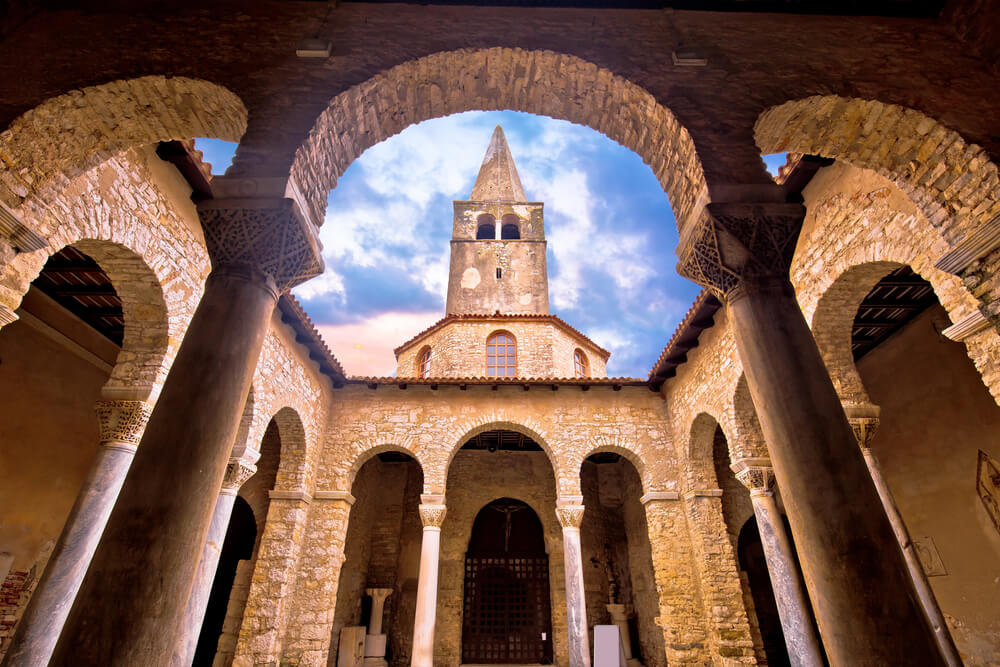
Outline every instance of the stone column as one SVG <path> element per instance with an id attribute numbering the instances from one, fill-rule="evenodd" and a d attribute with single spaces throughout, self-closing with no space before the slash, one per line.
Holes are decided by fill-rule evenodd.
<path id="1" fill-rule="evenodd" d="M 590 667 L 591 663 L 584 583 L 580 529 L 585 509 L 581 497 L 564 498 L 557 499 L 556 514 L 562 528 L 563 538 L 564 562 L 569 652 L 569 663 L 571 667 Z"/>
<path id="2" fill-rule="evenodd" d="M 152 409 L 147 402 L 134 400 L 102 400 L 95 405 L 100 427 L 100 446 L 44 571 L 11 640 L 2 665 L 41 667 L 48 665 L 62 629 L 98 544 L 133 459 Z"/>
<path id="3" fill-rule="evenodd" d="M 821 648 L 813 626 L 808 597 L 800 582 L 800 574 L 796 558 L 773 494 L 774 475 L 768 459 L 744 459 L 736 462 L 731 466 L 738 480 L 749 490 L 782 629 L 791 664 L 795 667 L 823 667 Z"/>
<path id="4" fill-rule="evenodd" d="M 171 662 L 179 629 L 254 372 L 279 293 L 323 270 L 315 227 L 300 215 L 298 205 L 289 198 L 209 200 L 199 207 L 213 269 L 205 283 L 205 291 L 170 370 L 132 466 L 54 654 L 54 664 L 123 665 L 165 665 Z"/>
<path id="5" fill-rule="evenodd" d="M 606 608 L 611 618 L 613 624 L 618 627 L 626 661 L 630 667 L 634 667 L 640 664 L 638 660 L 634 659 L 632 653 L 630 632 L 628 622 L 628 618 L 625 612 L 625 605 L 621 604 L 608 603 Z"/>
<path id="6" fill-rule="evenodd" d="M 193 661 L 205 616 L 222 549 L 229 526 L 236 497 L 240 487 L 256 472 L 256 466 L 249 462 L 241 459 L 232 459 L 227 466 L 225 478 L 215 506 L 202 554 L 180 626 L 173 662 L 174 667 L 189 667 Z"/>
<path id="7" fill-rule="evenodd" d="M 385 659 L 386 647 L 386 635 L 382 631 L 382 625 L 385 601 L 392 592 L 392 588 L 366 588 L 366 594 L 370 596 L 372 600 L 369 628 L 365 640 L 365 666 L 380 666 L 384 667 L 387 663 Z"/>
<path id="8" fill-rule="evenodd" d="M 444 496 L 436 496 L 422 495 L 419 512 L 423 526 L 415 615 L 411 667 L 433 667 L 434 629 L 435 629 L 441 528 L 446 515 Z"/>
<path id="9" fill-rule="evenodd" d="M 726 304 L 727 314 L 787 512 L 824 646 L 831 664 L 944 664 L 913 588 L 886 514 L 870 510 L 881 502 L 821 356 L 797 302 L 787 274 L 805 211 L 801 205 L 780 203 L 708 204 L 700 220 L 688 222 L 679 247 L 679 272 L 712 289 Z"/>
<path id="10" fill-rule="evenodd" d="M 877 458 L 871 448 L 871 442 L 879 423 L 879 407 L 874 405 L 860 406 L 845 406 L 845 410 L 886 513 L 903 553 L 909 573 L 925 614 L 934 632 L 936 643 L 947 664 L 952 667 L 961 667 L 963 663 L 948 629 L 944 617 L 918 557 L 915 547 L 892 495 L 884 478 Z"/>

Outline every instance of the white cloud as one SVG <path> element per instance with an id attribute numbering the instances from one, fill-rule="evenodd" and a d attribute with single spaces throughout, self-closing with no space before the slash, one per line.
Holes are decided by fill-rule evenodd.
<path id="1" fill-rule="evenodd" d="M 360 322 L 340 325 L 317 325 L 318 330 L 348 375 L 369 376 L 390 376 L 395 374 L 396 363 L 393 349 L 431 325 L 443 316 L 440 312 L 410 313 L 387 312 Z"/>

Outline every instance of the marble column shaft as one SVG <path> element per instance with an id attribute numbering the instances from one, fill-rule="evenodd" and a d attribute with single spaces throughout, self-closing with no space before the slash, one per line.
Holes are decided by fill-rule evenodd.
<path id="1" fill-rule="evenodd" d="M 556 514 L 562 527 L 563 539 L 564 563 L 570 667 L 590 667 L 591 662 L 584 582 L 580 529 L 585 507 L 581 504 L 567 504 L 559 505 L 557 500 Z"/>
<path id="2" fill-rule="evenodd" d="M 166 665 L 171 663 L 180 627 L 257 362 L 279 294 L 323 270 L 315 226 L 303 218 L 296 201 L 279 196 L 248 199 L 214 199 L 198 204 L 213 269 L 169 372 L 135 458 L 54 653 L 54 664 L 97 665 Z"/>
<path id="3" fill-rule="evenodd" d="M 96 405 L 101 431 L 101 444 L 34 593 L 16 628 L 3 662 L 4 667 L 44 667 L 48 664 L 64 624 L 104 530 L 134 456 L 152 408 L 144 401 L 122 400 L 102 400 Z"/>
<path id="4" fill-rule="evenodd" d="M 370 616 L 370 621 L 368 631 L 368 635 L 378 635 L 382 633 L 382 627 L 385 601 L 393 590 L 389 588 L 367 588 L 366 593 L 372 598 L 372 606 Z"/>
<path id="5" fill-rule="evenodd" d="M 806 210 L 801 204 L 786 203 L 786 194 L 773 184 L 750 185 L 728 190 L 733 196 L 757 201 L 712 202 L 685 226 L 678 249 L 678 272 L 712 289 L 723 302 L 788 515 L 798 554 L 826 653 L 831 664 L 944 664 L 916 594 L 890 524 L 884 513 L 871 510 L 882 505 L 829 374 L 798 303 L 788 273 Z"/>
<path id="6" fill-rule="evenodd" d="M 217 571 L 222 549 L 229 526 L 238 490 L 256 471 L 256 466 L 240 460 L 231 460 L 228 466 L 222 488 L 218 496 L 207 536 L 180 627 L 177 646 L 173 658 L 173 667 L 189 667 L 193 662 L 213 584 Z"/>
<path id="7" fill-rule="evenodd" d="M 737 477 L 749 490 L 782 629 L 791 665 L 795 667 L 822 667 L 824 663 L 820 644 L 814 629 L 808 596 L 801 583 L 801 576 L 796 556 L 787 533 L 772 490 L 774 481 L 773 472 L 767 461 L 761 462 L 743 460 L 732 465 Z"/>
<path id="8" fill-rule="evenodd" d="M 936 642 L 946 663 L 951 667 L 961 667 L 963 662 L 951 636 L 941 610 L 919 559 L 914 545 L 882 472 L 877 458 L 871 448 L 871 441 L 878 424 L 878 417 L 855 417 L 851 415 L 852 409 L 848 407 L 847 412 L 869 471 L 901 548 L 911 577 L 925 614 L 934 632 Z M 878 406 L 870 406 L 877 414 Z"/>
<path id="9" fill-rule="evenodd" d="M 418 507 L 423 526 L 414 627 L 411 667 L 433 667 L 434 663 L 433 655 L 438 583 L 441 528 L 446 515 L 446 508 L 442 497 L 431 503 L 423 503 Z"/>

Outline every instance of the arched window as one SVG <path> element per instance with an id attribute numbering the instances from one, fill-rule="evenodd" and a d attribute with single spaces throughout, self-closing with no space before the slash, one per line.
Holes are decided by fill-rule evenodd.
<path id="1" fill-rule="evenodd" d="M 520 239 L 519 222 L 519 218 L 515 215 L 511 214 L 507 214 L 502 217 L 501 239 L 506 240 L 515 240 Z"/>
<path id="2" fill-rule="evenodd" d="M 418 356 L 418 376 L 421 378 L 426 378 L 430 377 L 430 367 L 432 352 L 430 347 L 424 347 Z"/>
<path id="3" fill-rule="evenodd" d="M 574 359 L 575 377 L 588 377 L 589 371 L 589 366 L 588 361 L 584 353 L 580 349 L 576 349 L 574 353 Z"/>
<path id="4" fill-rule="evenodd" d="M 487 377 L 516 377 L 516 345 L 514 337 L 506 332 L 496 332 L 490 336 L 487 342 Z"/>
<path id="5" fill-rule="evenodd" d="M 492 240 L 496 238 L 496 226 L 495 217 L 490 214 L 481 214 L 477 219 L 477 225 L 478 223 L 476 238 L 478 240 Z"/>

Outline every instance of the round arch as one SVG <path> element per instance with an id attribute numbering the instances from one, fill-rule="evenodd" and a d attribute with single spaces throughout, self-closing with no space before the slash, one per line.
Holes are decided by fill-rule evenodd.
<path id="1" fill-rule="evenodd" d="M 593 455 L 603 453 L 612 453 L 617 454 L 629 462 L 635 470 L 639 477 L 642 487 L 642 492 L 645 493 L 651 490 L 652 486 L 652 481 L 647 476 L 647 468 L 644 461 L 639 454 L 632 448 L 619 443 L 600 443 L 589 450 L 584 452 L 577 463 L 576 470 L 579 472 L 583 464 Z"/>
<path id="2" fill-rule="evenodd" d="M 238 142 L 246 129 L 247 111 L 240 98 L 224 87 L 199 79 L 154 75 L 125 80 L 118 80 L 73 91 L 51 98 L 17 118 L 0 135 L 0 152 L 6 157 L 0 165 L 0 200 L 14 209 L 43 189 L 72 178 L 126 149 L 162 141 L 208 137 Z"/>
<path id="3" fill-rule="evenodd" d="M 107 276 L 122 304 L 123 318 L 125 323 L 121 349 L 103 391 L 106 396 L 119 396 L 134 400 L 155 400 L 164 380 L 175 350 L 170 347 L 171 332 L 170 317 L 161 280 L 143 256 L 121 243 L 109 240 L 93 238 L 83 238 L 58 246 L 50 246 L 41 251 L 32 253 L 30 265 L 21 266 L 21 296 L 26 293 L 31 284 L 41 273 L 47 261 L 62 249 L 72 247 L 93 259 Z"/>
<path id="4" fill-rule="evenodd" d="M 737 461 L 743 458 L 764 457 L 769 456 L 765 440 L 762 433 L 758 417 L 748 387 L 745 374 L 741 373 L 734 392 L 731 409 L 734 440 L 729 442 L 729 454 L 732 461 Z"/>
<path id="5" fill-rule="evenodd" d="M 441 441 L 453 443 L 450 450 L 429 456 L 424 471 L 425 494 L 444 494 L 446 489 L 448 473 L 455 455 L 467 441 L 484 432 L 494 430 L 505 430 L 520 433 L 534 440 L 544 451 L 551 466 L 558 493 L 576 495 L 574 488 L 579 489 L 579 484 L 564 479 L 560 462 L 551 444 L 551 440 L 538 425 L 530 422 L 518 423 L 501 419 L 488 418 L 476 424 L 467 424 L 454 429 Z"/>
<path id="6" fill-rule="evenodd" d="M 362 449 L 356 456 L 354 461 L 347 473 L 345 481 L 345 487 L 341 490 L 349 491 L 353 486 L 358 473 L 366 463 L 380 454 L 388 452 L 395 452 L 407 455 L 416 462 L 423 474 L 424 466 L 416 452 L 402 445 L 387 443 Z"/>
<path id="7" fill-rule="evenodd" d="M 293 490 L 300 489 L 305 478 L 306 454 L 306 430 L 300 414 L 294 407 L 282 407 L 274 413 L 271 419 L 276 425 L 280 439 L 280 457 L 274 489 Z"/>
<path id="8" fill-rule="evenodd" d="M 829 95 L 793 100 L 767 109 L 759 116 L 754 128 L 756 142 L 762 153 L 797 152 L 838 159 L 858 167 L 870 169 L 894 182 L 923 212 L 949 243 L 953 243 L 1000 214 L 1000 184 L 997 167 L 981 147 L 971 144 L 933 118 L 913 109 L 875 101 Z"/>
<path id="9" fill-rule="evenodd" d="M 638 154 L 653 171 L 667 195 L 678 221 L 683 221 L 694 208 L 708 199 L 705 175 L 692 138 L 670 110 L 659 103 L 650 93 L 625 79 L 577 57 L 545 50 L 533 51 L 500 47 L 442 52 L 400 64 L 336 96 L 316 120 L 305 142 L 297 150 L 290 173 L 305 195 L 314 220 L 323 220 L 328 195 L 349 165 L 368 148 L 417 122 L 467 111 L 508 109 L 561 119 L 592 128 Z M 238 155 L 234 173 L 240 169 Z"/>

